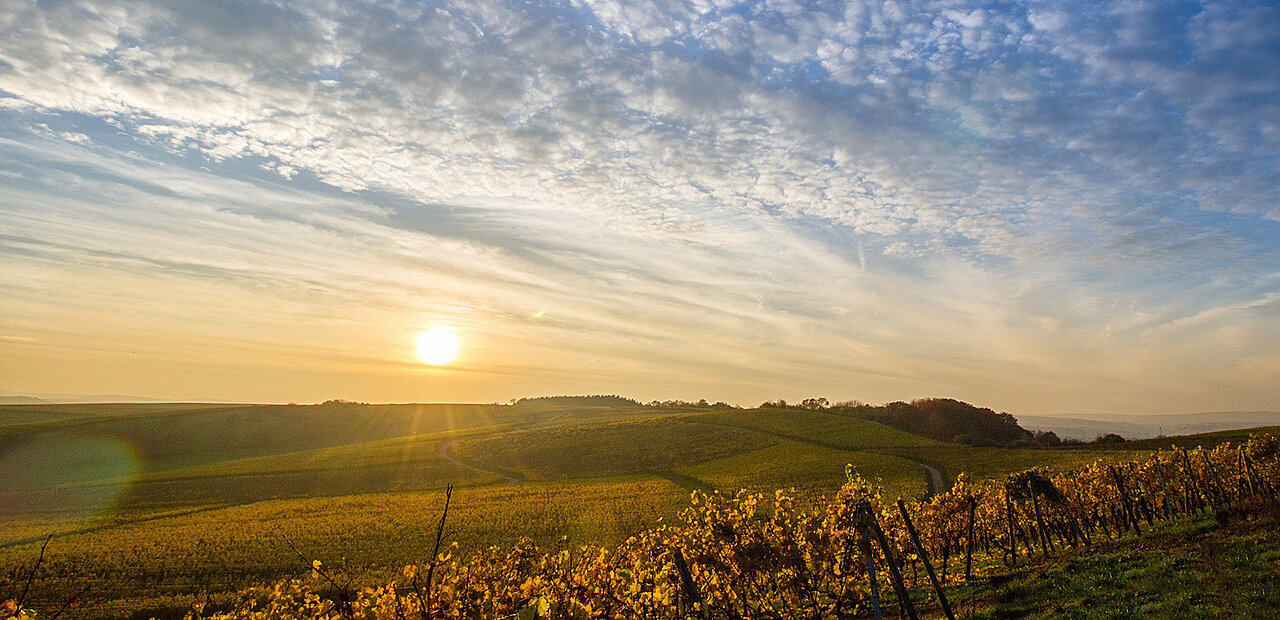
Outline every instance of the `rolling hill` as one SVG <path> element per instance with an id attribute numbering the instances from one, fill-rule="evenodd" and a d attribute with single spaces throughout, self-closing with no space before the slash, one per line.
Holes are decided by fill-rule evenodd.
<path id="1" fill-rule="evenodd" d="M 0 470 L 18 473 L 0 478 L 0 586 L 46 534 L 58 534 L 50 550 L 70 575 L 100 575 L 94 606 L 108 616 L 125 608 L 181 609 L 201 587 L 232 589 L 289 575 L 297 566 L 284 538 L 326 557 L 345 557 L 349 574 L 387 578 L 398 560 L 423 554 L 445 485 L 457 484 L 454 538 L 466 549 L 528 537 L 547 543 L 568 535 L 574 540 L 612 542 L 678 513 L 692 491 L 766 491 L 793 486 L 802 501 L 833 493 L 845 480 L 846 465 L 866 478 L 879 479 L 888 495 L 919 496 L 929 491 L 925 468 L 935 468 L 948 485 L 962 471 L 989 478 L 1034 466 L 1069 467 L 1101 457 L 1122 460 L 1143 442 L 1064 449 L 979 447 L 926 438 L 848 413 L 781 408 L 735 410 L 543 401 L 533 406 L 467 405 L 369 405 L 341 402 L 306 405 L 130 404 L 90 405 L 14 405 L 0 407 Z M 1189 439 L 1214 442 L 1239 439 L 1228 434 Z"/>

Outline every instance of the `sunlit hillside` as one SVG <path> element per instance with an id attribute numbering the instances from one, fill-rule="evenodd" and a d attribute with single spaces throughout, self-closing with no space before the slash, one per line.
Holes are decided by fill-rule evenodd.
<path id="1" fill-rule="evenodd" d="M 983 480 L 1031 467 L 1068 468 L 1100 458 L 1123 460 L 1128 449 L 1159 447 L 1153 443 L 1051 449 L 976 447 L 925 438 L 833 410 L 618 406 L 380 405 L 334 402 L 318 406 L 160 405 L 15 406 L 0 408 L 0 458 L 9 474 L 2 481 L 0 564 L 9 568 L 9 585 L 44 537 L 54 533 L 49 567 L 59 576 L 41 590 L 58 593 L 74 582 L 94 583 L 93 613 L 106 616 L 135 606 L 182 609 L 203 589 L 223 590 L 295 574 L 298 565 L 285 540 L 327 557 L 345 558 L 343 571 L 365 578 L 390 578 L 400 561 L 425 554 L 445 485 L 455 485 L 451 529 L 463 552 L 528 538 L 548 545 L 566 536 L 576 543 L 610 543 L 674 517 L 694 491 L 764 491 L 793 487 L 802 503 L 828 497 L 846 481 L 846 468 L 881 482 L 890 496 L 922 497 L 938 484 L 949 486 L 961 471 Z M 1204 438 L 1209 441 L 1240 440 L 1237 433 Z M 931 483 L 929 468 L 942 478 Z"/>

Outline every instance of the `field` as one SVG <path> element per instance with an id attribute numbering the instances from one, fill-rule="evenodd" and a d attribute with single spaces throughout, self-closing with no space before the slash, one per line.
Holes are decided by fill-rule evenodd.
<path id="1" fill-rule="evenodd" d="M 1070 449 L 978 448 L 936 441 L 849 416 L 793 409 L 725 410 L 631 407 L 532 407 L 485 405 L 368 405 L 336 403 L 314 406 L 186 405 L 0 406 L 0 508 L 0 600 L 19 587 L 44 538 L 55 535 L 33 588 L 37 609 L 56 608 L 65 595 L 86 586 L 81 617 L 176 615 L 208 596 L 307 572 L 286 540 L 345 576 L 362 581 L 391 578 L 404 564 L 427 556 L 445 484 L 456 484 L 449 528 L 462 553 L 527 537 L 543 544 L 611 543 L 675 515 L 688 504 L 691 490 L 757 491 L 794 487 L 802 502 L 831 494 L 846 480 L 845 466 L 883 483 L 888 494 L 914 498 L 929 492 L 924 465 L 938 468 L 949 485 L 961 471 L 986 479 L 1031 467 L 1068 468 L 1100 458 L 1124 460 L 1129 450 L 1159 447 L 1145 443 Z M 1224 433 L 1184 441 L 1239 441 L 1240 434 Z"/>

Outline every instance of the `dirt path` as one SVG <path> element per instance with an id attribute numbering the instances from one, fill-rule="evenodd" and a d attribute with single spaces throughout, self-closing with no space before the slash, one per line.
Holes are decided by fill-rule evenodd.
<path id="1" fill-rule="evenodd" d="M 453 440 L 445 440 L 437 447 L 437 454 L 440 458 L 455 464 L 463 468 L 478 472 L 496 475 L 502 478 L 506 482 L 512 484 L 517 484 L 522 481 L 506 473 L 499 471 L 484 469 L 471 464 L 457 458 L 453 453 Z"/>
<path id="2" fill-rule="evenodd" d="M 947 491 L 944 479 L 941 472 L 936 468 L 926 464 L 917 462 L 921 467 L 925 469 L 928 474 L 928 478 L 930 495 L 935 495 L 943 493 Z"/>

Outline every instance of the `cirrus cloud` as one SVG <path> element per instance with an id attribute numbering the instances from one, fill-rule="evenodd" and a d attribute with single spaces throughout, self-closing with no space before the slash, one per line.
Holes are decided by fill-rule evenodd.
<path id="1" fill-rule="evenodd" d="M 0 99 L 9 197 L 3 201 L 5 263 L 32 278 L 5 311 L 30 325 L 48 300 L 78 295 L 83 311 L 65 322 L 88 321 L 93 309 L 134 307 L 56 285 L 92 272 L 153 303 L 167 298 L 146 285 L 152 276 L 211 285 L 227 300 L 219 316 L 254 325 L 253 346 L 267 352 L 307 335 L 252 313 L 253 299 L 268 299 L 329 322 L 335 305 L 396 326 L 340 349 L 349 357 L 385 346 L 424 312 L 462 321 L 538 361 L 524 364 L 482 357 L 476 370 L 502 377 L 421 391 L 392 370 L 366 398 L 499 397 L 511 390 L 598 385 L 658 395 L 728 386 L 720 397 L 745 400 L 810 389 L 875 399 L 946 392 L 1004 407 L 1034 409 L 1184 406 L 1178 386 L 1195 385 L 1204 406 L 1274 406 L 1268 338 L 1234 339 L 1227 328 L 1272 334 L 1280 232 L 1280 10 L 1268 3 L 1067 3 L 714 1 L 444 2 L 6 2 L 0 3 Z M 1081 387 L 1118 374 L 1139 381 L 1138 394 Z M 308 398 L 315 390 L 244 389 L 256 398 Z M 1226 375 L 1243 377 L 1244 389 L 1221 387 Z M 163 329 L 187 334 L 178 312 Z M 358 364 L 333 373 L 384 373 Z M 1018 371 L 1027 376 L 1012 387 L 1000 379 Z M 191 355 L 212 345 L 196 337 Z"/>

